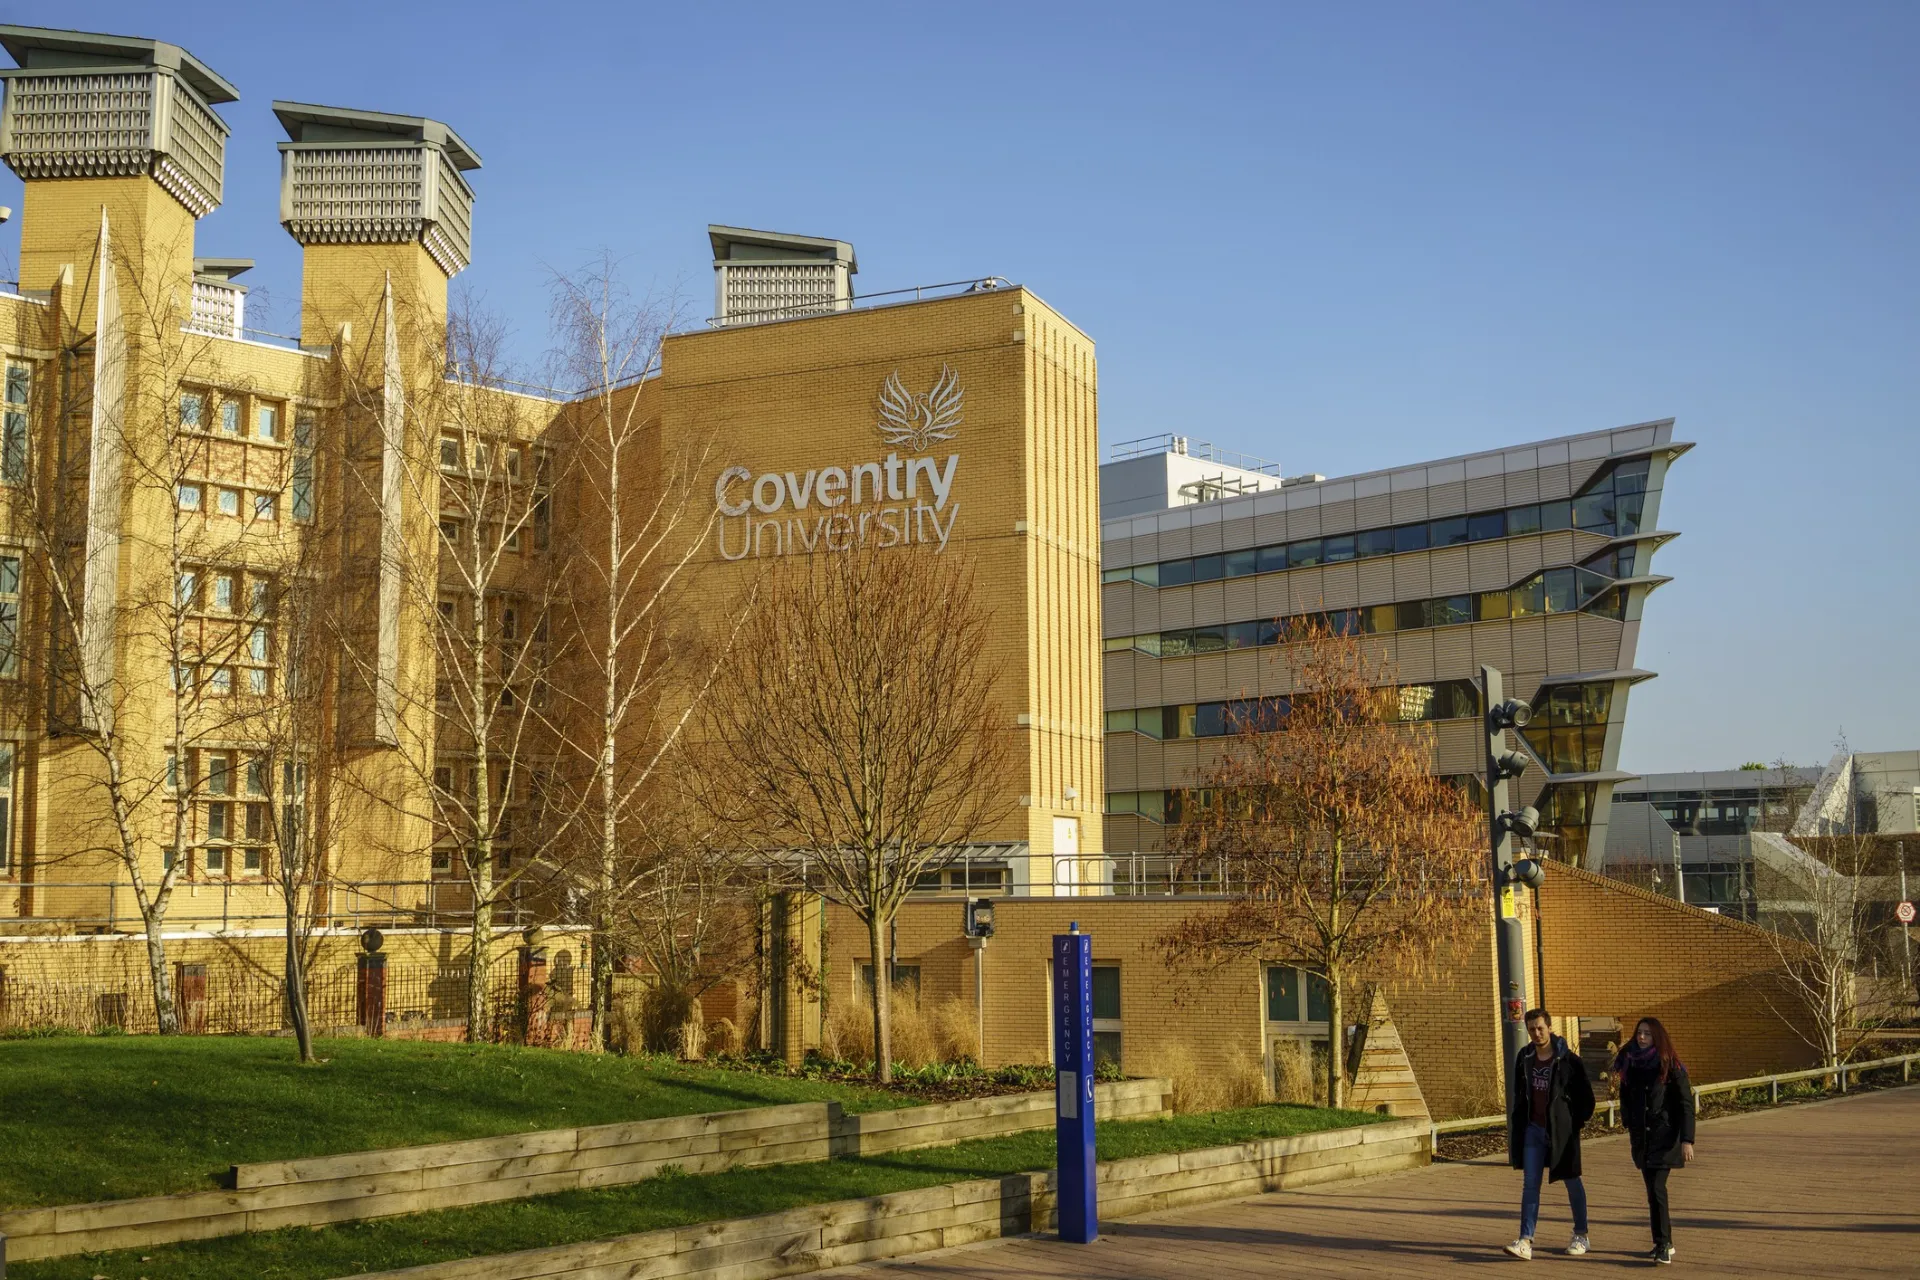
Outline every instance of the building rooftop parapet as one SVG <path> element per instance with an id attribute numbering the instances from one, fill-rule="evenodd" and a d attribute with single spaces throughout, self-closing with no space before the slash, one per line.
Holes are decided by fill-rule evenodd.
<path id="1" fill-rule="evenodd" d="M 181 47 L 156 40 L 13 25 L 0 26 L 0 43 L 19 65 L 0 72 L 7 85 L 4 107 L 0 109 L 0 157 L 22 180 L 83 177 L 151 176 L 197 219 L 221 205 L 227 127 L 211 107 L 239 99 L 236 88 Z"/>
<path id="2" fill-rule="evenodd" d="M 1225 449 L 1211 443 L 1172 433 L 1162 433 L 1114 443 L 1109 450 L 1109 462 L 1166 453 L 1181 455 L 1242 470 L 1280 476 L 1280 465 L 1275 462 Z"/>
<path id="3" fill-rule="evenodd" d="M 1529 470 L 1556 463 L 1605 461 L 1662 452 L 1674 458 L 1692 448 L 1692 443 L 1672 440 L 1673 419 L 1668 418 L 1581 434 L 1558 437 L 1506 448 L 1442 458 L 1424 463 L 1334 477 L 1296 487 L 1284 485 L 1257 493 L 1230 496 L 1207 504 L 1173 507 L 1156 512 L 1119 514 L 1103 519 L 1103 539 L 1115 539 L 1198 522 L 1216 522 L 1248 515 L 1262 515 L 1376 494 L 1387 494 L 1477 477 Z"/>

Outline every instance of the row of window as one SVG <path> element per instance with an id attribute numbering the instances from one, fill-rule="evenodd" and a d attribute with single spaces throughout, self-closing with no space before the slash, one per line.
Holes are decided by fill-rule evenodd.
<path id="1" fill-rule="evenodd" d="M 1103 582 L 1130 581 L 1153 587 L 1169 587 L 1574 528 L 1608 537 L 1640 533 L 1649 463 L 1645 458 L 1618 463 L 1603 471 L 1575 498 L 1279 544 L 1103 570 Z"/>
<path id="2" fill-rule="evenodd" d="M 252 432 L 242 431 L 246 415 L 244 398 L 236 395 L 214 396 L 211 392 L 191 391 L 180 394 L 179 421 L 183 431 L 205 432 L 237 438 L 248 438 L 271 443 L 281 442 L 284 409 L 281 404 L 255 399 Z"/>
<path id="3" fill-rule="evenodd" d="M 11 678 L 18 675 L 19 665 L 21 606 L 21 581 L 22 559 L 17 555 L 0 555 L 0 678 Z"/>
<path id="4" fill-rule="evenodd" d="M 180 572 L 177 582 L 177 604 L 186 612 L 209 612 L 234 615 L 244 598 L 247 617 L 265 617 L 270 611 L 272 584 L 268 577 L 236 570 L 191 568 Z"/>
<path id="5" fill-rule="evenodd" d="M 1265 732 L 1277 729 L 1288 713 L 1291 700 L 1284 696 L 1194 703 L 1106 711 L 1105 730 L 1109 733 L 1135 732 L 1157 740 L 1171 740 L 1225 736 L 1244 731 Z M 1399 721 L 1428 721 L 1475 717 L 1478 713 L 1478 691 L 1471 680 L 1457 680 L 1400 686 L 1396 706 Z"/>
<path id="6" fill-rule="evenodd" d="M 197 482 L 182 482 L 176 488 L 177 507 L 181 510 L 238 519 L 244 510 L 250 510 L 253 520 L 270 522 L 278 520 L 280 498 L 276 492 L 259 490 L 248 491 L 233 487 L 204 485 Z M 297 517 L 304 520 L 311 517 L 311 507 L 306 506 L 304 515 Z"/>
<path id="7" fill-rule="evenodd" d="M 29 420 L 31 396 L 31 367 L 22 363 L 8 362 L 5 367 L 3 416 L 0 420 L 0 481 L 13 486 L 26 481 L 29 450 Z"/>
<path id="8" fill-rule="evenodd" d="M 1106 637 L 1105 652 L 1135 651 L 1159 659 L 1283 644 L 1291 624 L 1318 623 L 1341 635 L 1377 634 L 1569 612 L 1585 612 L 1617 620 L 1624 616 L 1624 594 L 1610 577 L 1583 566 L 1564 566 L 1540 571 L 1512 588 L 1379 604 L 1352 609 L 1324 611 L 1277 619 L 1224 623 L 1128 636 Z"/>
<path id="9" fill-rule="evenodd" d="M 497 464 L 508 480 L 517 484 L 524 478 L 524 446 L 503 441 L 472 440 L 469 445 L 456 435 L 442 435 L 438 447 L 438 464 L 441 471 L 451 474 L 487 475 Z M 546 448 L 533 448 L 534 483 L 544 486 L 550 483 L 551 453 Z"/>

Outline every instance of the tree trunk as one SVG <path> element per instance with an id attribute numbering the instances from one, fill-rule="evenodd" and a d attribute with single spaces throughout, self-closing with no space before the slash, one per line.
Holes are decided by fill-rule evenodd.
<path id="1" fill-rule="evenodd" d="M 1342 1107 L 1345 1096 L 1344 1063 L 1344 1030 L 1341 965 L 1336 961 L 1328 965 L 1327 979 L 1329 986 L 1329 1039 L 1328 1092 L 1329 1106 L 1336 1108 Z"/>
<path id="2" fill-rule="evenodd" d="M 297 922 L 298 916 L 296 895 L 290 892 L 283 895 L 286 902 L 286 923 L 285 986 L 289 1022 L 296 1040 L 299 1062 L 306 1063 L 315 1062 L 304 981 L 303 963 L 299 952 Z"/>
<path id="3" fill-rule="evenodd" d="M 492 920 L 491 886 L 489 882 L 486 894 L 476 893 L 471 930 L 468 981 L 467 1042 L 482 1043 L 491 1039 L 489 987 Z"/>
<path id="4" fill-rule="evenodd" d="M 868 915 L 868 927 L 873 976 L 874 1079 L 881 1084 L 891 1081 L 891 1044 L 890 1003 L 892 976 L 889 957 L 883 949 L 885 924 L 878 912 Z"/>
<path id="5" fill-rule="evenodd" d="M 164 917 L 157 909 L 142 913 L 145 929 L 147 955 L 154 995 L 157 1031 L 162 1035 L 176 1034 L 180 1029 L 168 972 L 165 946 L 161 934 Z"/>
<path id="6" fill-rule="evenodd" d="M 608 1048 L 608 1022 L 610 1015 L 614 962 L 610 926 L 616 871 L 617 830 L 614 785 L 615 742 L 613 732 L 613 688 L 609 683 L 600 766 L 602 815 L 595 901 L 590 942 L 591 952 L 591 1043 L 597 1050 L 604 1051 Z"/>

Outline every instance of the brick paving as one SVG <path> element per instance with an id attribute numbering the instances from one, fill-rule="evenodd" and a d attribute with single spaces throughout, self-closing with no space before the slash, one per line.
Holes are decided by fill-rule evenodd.
<path id="1" fill-rule="evenodd" d="M 1523 1266 L 1500 1250 L 1517 1232 L 1520 1174 L 1501 1163 L 1477 1162 L 1175 1211 L 1105 1226 L 1099 1243 L 1081 1248 L 1034 1236 L 826 1273 L 900 1280 L 1022 1280 L 1071 1276 L 1107 1280 L 1224 1280 L 1256 1276 L 1442 1276 L 1466 1266 Z M 1703 1122 L 1694 1166 L 1671 1175 L 1677 1269 L 1708 1276 L 1920 1276 L 1920 1086 Z M 1621 1137 L 1589 1142 L 1583 1154 L 1595 1251 L 1582 1259 L 1559 1254 L 1571 1232 L 1564 1189 L 1546 1187 L 1533 1267 L 1565 1276 L 1570 1268 L 1650 1267 L 1644 1192 Z"/>

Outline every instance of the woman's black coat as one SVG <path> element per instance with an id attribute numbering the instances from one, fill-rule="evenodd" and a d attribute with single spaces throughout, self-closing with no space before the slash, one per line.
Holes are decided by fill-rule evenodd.
<path id="1" fill-rule="evenodd" d="M 1581 1059 L 1570 1050 L 1564 1038 L 1555 1035 L 1551 1041 L 1554 1053 L 1548 1110 L 1548 1162 L 1549 1182 L 1581 1177 L 1580 1131 L 1596 1109 L 1591 1085 Z M 1529 1069 L 1537 1053 L 1530 1042 L 1517 1057 L 1509 1078 L 1509 1155 L 1511 1167 L 1523 1168 L 1525 1132 L 1531 1116 Z"/>
<path id="2" fill-rule="evenodd" d="M 1629 1133 L 1634 1166 L 1638 1168 L 1680 1168 L 1684 1166 L 1680 1145 L 1695 1141 L 1695 1102 L 1685 1067 L 1675 1061 L 1664 1083 L 1658 1077 L 1658 1064 L 1648 1068 L 1627 1067 L 1622 1080 L 1620 1097 L 1622 1120 Z"/>

